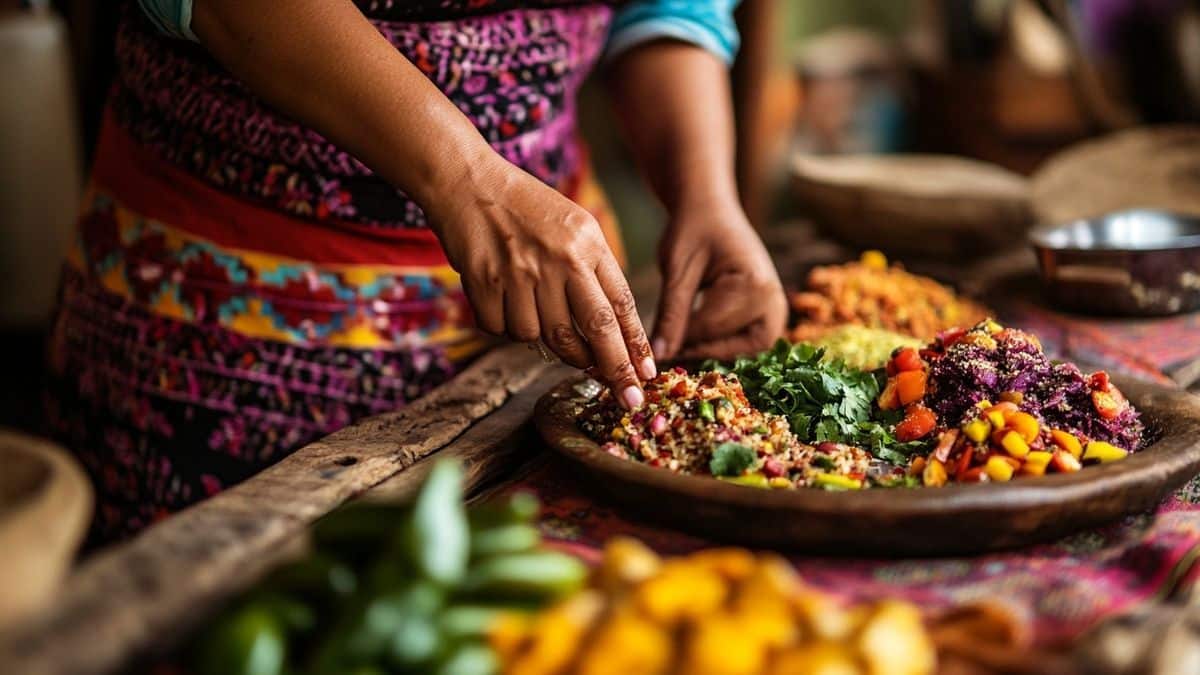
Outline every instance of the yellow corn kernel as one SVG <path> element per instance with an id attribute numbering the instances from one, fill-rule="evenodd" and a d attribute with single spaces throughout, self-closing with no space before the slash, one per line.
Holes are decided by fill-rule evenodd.
<path id="1" fill-rule="evenodd" d="M 996 429 L 1002 429 L 1005 427 L 1006 423 L 1003 413 L 1000 411 L 994 411 L 986 414 L 991 425 Z"/>
<path id="2" fill-rule="evenodd" d="M 1100 441 L 1090 441 L 1083 452 L 1082 459 L 1087 460 L 1098 460 L 1103 463 L 1123 459 L 1130 453 L 1123 449 L 1106 442 Z"/>
<path id="3" fill-rule="evenodd" d="M 688 562 L 699 566 L 705 569 L 715 572 L 728 581 L 739 581 L 749 576 L 756 570 L 758 563 L 753 553 L 743 548 L 728 547 L 707 549 L 694 553 L 686 558 Z"/>
<path id="4" fill-rule="evenodd" d="M 980 443 L 984 442 L 990 433 L 992 428 L 989 421 L 981 418 L 977 418 L 963 426 L 962 431 L 970 440 L 976 443 Z"/>
<path id="5" fill-rule="evenodd" d="M 768 486 L 775 489 L 785 489 L 793 487 L 791 480 L 783 476 L 779 476 L 768 479 Z"/>
<path id="6" fill-rule="evenodd" d="M 885 601 L 878 604 L 859 633 L 857 640 L 858 651 L 872 675 L 930 675 L 935 672 L 937 659 L 935 647 L 924 626 L 919 610 L 911 604 L 895 601 Z"/>
<path id="7" fill-rule="evenodd" d="M 612 439 L 619 441 L 625 439 L 626 435 L 625 431 L 622 428 L 618 427 L 612 430 L 610 435 Z"/>
<path id="8" fill-rule="evenodd" d="M 1003 457 L 997 456 L 991 456 L 986 463 L 984 471 L 992 481 L 1004 482 L 1011 479 L 1014 471 L 1012 465 L 1007 462 Z"/>
<path id="9" fill-rule="evenodd" d="M 596 572 L 596 579 L 599 587 L 609 591 L 613 591 L 631 587 L 655 575 L 661 567 L 662 562 L 658 555 L 638 540 L 630 537 L 613 537 L 605 546 L 602 562 Z"/>
<path id="10" fill-rule="evenodd" d="M 846 646 L 833 643 L 813 643 L 782 652 L 773 661 L 767 672 L 771 675 L 862 675 L 862 671 L 853 652 Z"/>
<path id="11" fill-rule="evenodd" d="M 1020 459 L 1024 458 L 1030 451 L 1029 445 L 1021 435 L 1015 431 L 1006 432 L 1001 440 L 1001 445 L 1010 456 Z"/>
<path id="12" fill-rule="evenodd" d="M 820 640 L 839 642 L 847 639 L 856 632 L 864 619 L 866 610 L 865 606 L 846 607 L 830 596 L 820 592 L 809 590 L 805 590 L 795 594 L 792 598 L 793 608 L 804 623 L 807 632 Z"/>
<path id="13" fill-rule="evenodd" d="M 1020 474 L 1037 476 L 1044 475 L 1049 464 L 1053 456 L 1053 453 L 1044 451 L 1031 451 L 1026 456 L 1020 470 Z"/>
<path id="14" fill-rule="evenodd" d="M 606 601 L 598 591 L 582 591 L 537 616 L 533 622 L 527 644 L 515 657 L 504 671 L 512 675 L 552 675 L 560 672 L 570 664 L 589 628 L 602 612 Z"/>
<path id="15" fill-rule="evenodd" d="M 944 464 L 940 461 L 936 459 L 930 459 L 927 463 L 922 473 L 922 479 L 923 485 L 930 487 L 939 487 L 945 485 L 947 481 L 947 473 Z"/>
<path id="16" fill-rule="evenodd" d="M 821 487 L 826 487 L 845 490 L 856 490 L 862 488 L 862 480 L 852 478 L 843 475 L 820 472 L 815 472 L 813 478 L 814 485 Z"/>
<path id="17" fill-rule="evenodd" d="M 1071 454 L 1077 459 L 1081 458 L 1083 450 L 1081 443 L 1075 436 L 1068 432 L 1060 430 L 1052 430 L 1050 433 L 1052 442 L 1059 447 Z"/>
<path id="18" fill-rule="evenodd" d="M 860 262 L 866 267 L 876 270 L 886 270 L 888 266 L 888 261 L 885 255 L 881 252 L 877 250 L 867 250 L 862 253 L 860 257 Z"/>
<path id="19" fill-rule="evenodd" d="M 580 675 L 624 675 L 628 673 L 658 673 L 667 671 L 672 653 L 671 639 L 663 628 L 638 615 L 636 611 L 627 608 L 616 612 L 595 630 L 581 653 L 576 671 Z"/>
<path id="20" fill-rule="evenodd" d="M 689 562 L 685 559 L 666 562 L 658 575 L 643 582 L 635 591 L 637 603 L 649 618 L 666 627 L 673 627 L 681 620 L 709 614 L 724 604 L 729 587 L 717 572 Z"/>
<path id="21" fill-rule="evenodd" d="M 530 616 L 517 612 L 504 612 L 498 616 L 489 625 L 486 635 L 487 642 L 489 646 L 501 661 L 509 662 L 529 635 L 531 623 Z"/>
<path id="22" fill-rule="evenodd" d="M 745 630 L 737 615 L 718 613 L 699 619 L 683 649 L 683 659 L 679 671 L 691 675 L 753 675 L 761 672 L 766 662 L 767 653 L 766 646 L 760 638 Z"/>
<path id="23" fill-rule="evenodd" d="M 770 441 L 765 441 L 762 445 L 762 450 L 767 454 L 773 454 L 775 450 L 774 444 Z"/>

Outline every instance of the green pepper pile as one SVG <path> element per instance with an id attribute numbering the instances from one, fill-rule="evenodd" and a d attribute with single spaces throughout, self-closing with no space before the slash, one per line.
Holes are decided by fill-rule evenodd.
<path id="1" fill-rule="evenodd" d="M 497 671 L 498 661 L 486 642 L 487 632 L 503 612 L 536 610 L 553 599 L 578 589 L 586 579 L 587 567 L 570 555 L 542 549 L 540 534 L 533 523 L 539 508 L 536 498 L 522 493 L 469 510 L 464 507 L 462 470 L 456 463 L 438 462 L 412 505 L 362 504 L 337 510 L 314 525 L 312 554 L 281 568 L 217 619 L 192 645 L 194 671 L 201 675 L 382 675 L 390 673 L 428 673 L 438 675 L 488 675 Z"/>

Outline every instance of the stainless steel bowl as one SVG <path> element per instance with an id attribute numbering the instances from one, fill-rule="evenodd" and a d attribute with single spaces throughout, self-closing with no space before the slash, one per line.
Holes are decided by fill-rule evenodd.
<path id="1" fill-rule="evenodd" d="M 1139 316 L 1161 316 L 1200 309 L 1200 218 L 1147 209 L 1133 209 L 1066 224 L 1040 226 L 1031 230 L 1030 239 L 1037 253 L 1043 281 L 1052 300 L 1064 308 L 1092 314 Z"/>

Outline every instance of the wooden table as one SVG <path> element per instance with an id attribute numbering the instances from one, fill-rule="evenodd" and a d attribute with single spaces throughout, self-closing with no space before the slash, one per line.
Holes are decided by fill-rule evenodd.
<path id="1" fill-rule="evenodd" d="M 537 453 L 539 447 L 526 423 L 538 398 L 571 370 L 561 365 L 544 363 L 538 353 L 522 345 L 507 345 L 486 354 L 456 378 L 402 410 L 361 421 L 304 448 L 252 478 L 154 526 L 130 542 L 107 549 L 84 561 L 69 579 L 55 603 L 17 632 L 0 637 L 0 672 L 45 675 L 79 675 L 115 672 L 138 659 L 161 654 L 173 647 L 229 597 L 246 588 L 294 550 L 313 521 L 348 500 L 359 497 L 404 498 L 422 481 L 432 456 L 460 458 L 467 468 L 469 488 L 475 493 Z M 773 234 L 771 246 L 786 282 L 795 279 L 812 261 L 835 259 L 846 252 L 816 239 L 804 228 L 792 228 Z M 998 274 L 1027 269 L 1032 260 L 1021 253 L 990 263 Z M 656 280 L 646 276 L 633 284 L 644 308 L 652 309 Z"/>

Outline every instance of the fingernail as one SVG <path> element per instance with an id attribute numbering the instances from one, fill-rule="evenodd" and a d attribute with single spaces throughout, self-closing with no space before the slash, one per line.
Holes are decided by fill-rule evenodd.
<path id="1" fill-rule="evenodd" d="M 656 365 L 654 359 L 646 356 L 639 364 L 639 375 L 645 380 L 650 380 L 656 377 L 657 373 Z"/>
<path id="2" fill-rule="evenodd" d="M 621 397 L 626 406 L 630 410 L 635 410 L 641 407 L 644 401 L 644 396 L 642 390 L 636 386 L 629 386 L 623 390 Z"/>
<path id="3" fill-rule="evenodd" d="M 656 357 L 662 357 L 666 352 L 666 344 L 664 338 L 655 338 L 652 343 L 652 349 Z"/>

